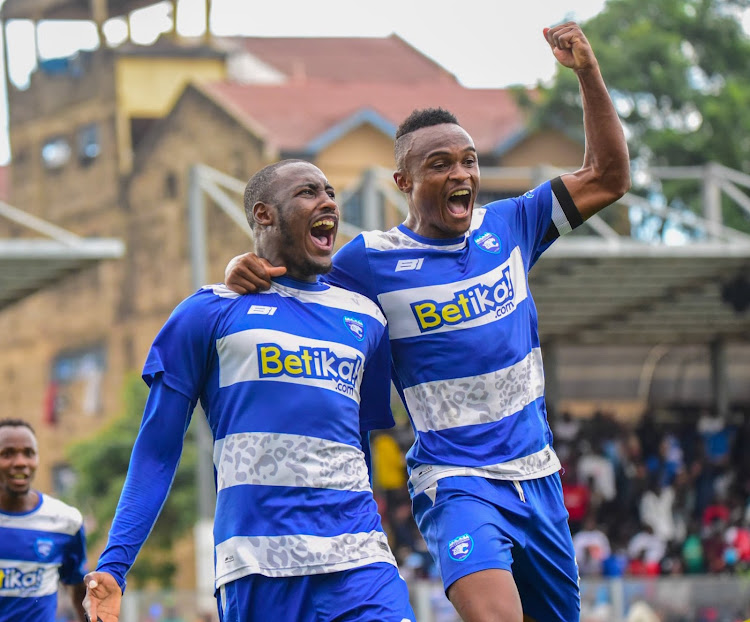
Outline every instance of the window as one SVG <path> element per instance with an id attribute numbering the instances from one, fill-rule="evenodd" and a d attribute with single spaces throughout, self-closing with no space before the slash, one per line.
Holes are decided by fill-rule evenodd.
<path id="1" fill-rule="evenodd" d="M 97 124 L 88 124 L 78 129 L 77 136 L 78 159 L 81 164 L 85 166 L 89 164 L 99 156 L 101 152 L 100 138 L 99 133 L 99 128 Z"/>
<path id="2" fill-rule="evenodd" d="M 47 140 L 44 144 L 41 151 L 42 160 L 44 165 L 47 170 L 58 170 L 65 166 L 71 155 L 71 149 L 67 138 L 63 137 L 57 137 Z"/>

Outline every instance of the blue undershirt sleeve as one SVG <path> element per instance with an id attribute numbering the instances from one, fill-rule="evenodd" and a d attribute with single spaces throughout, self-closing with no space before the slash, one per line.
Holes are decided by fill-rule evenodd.
<path id="1" fill-rule="evenodd" d="M 159 373 L 152 378 L 150 391 L 144 412 L 142 423 L 134 445 L 126 478 L 110 531 L 107 545 L 98 562 L 97 570 L 110 573 L 124 591 L 126 583 L 125 577 L 142 546 L 148 537 L 169 493 L 181 455 L 185 436 L 195 403 L 183 394 L 167 385 L 163 379 L 163 374 Z"/>
<path id="2" fill-rule="evenodd" d="M 74 585 L 82 582 L 86 572 L 86 540 L 83 525 L 71 540 L 66 549 L 63 563 L 59 570 L 59 574 L 61 582 L 67 585 Z"/>
<path id="3" fill-rule="evenodd" d="M 338 287 L 361 294 L 378 304 L 377 293 L 373 287 L 374 281 L 367 254 L 367 250 L 362 235 L 359 235 L 343 246 L 334 256 L 332 270 L 324 277 L 326 282 Z"/>

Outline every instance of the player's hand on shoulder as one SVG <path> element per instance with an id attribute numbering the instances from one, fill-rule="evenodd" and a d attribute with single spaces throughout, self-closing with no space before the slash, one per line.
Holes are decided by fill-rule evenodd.
<path id="1" fill-rule="evenodd" d="M 86 595 L 83 601 L 83 606 L 90 622 L 118 622 L 119 618 L 122 593 L 120 586 L 111 574 L 104 572 L 90 572 L 83 578 L 86 586 Z"/>
<path id="2" fill-rule="evenodd" d="M 576 71 L 580 71 L 590 68 L 597 67 L 597 61 L 590 45 L 579 25 L 574 22 L 567 22 L 560 25 L 544 29 L 543 33 L 557 60 L 563 65 Z"/>
<path id="3" fill-rule="evenodd" d="M 274 266 L 265 259 L 258 257 L 253 251 L 235 257 L 230 261 L 225 270 L 225 283 L 228 288 L 239 294 L 245 294 L 268 290 L 271 285 L 271 278 L 281 276 L 286 273 L 286 268 L 282 266 Z"/>

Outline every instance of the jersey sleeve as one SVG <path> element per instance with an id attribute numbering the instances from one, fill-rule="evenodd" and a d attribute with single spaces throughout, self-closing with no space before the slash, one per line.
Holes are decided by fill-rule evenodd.
<path id="1" fill-rule="evenodd" d="M 368 259 L 367 252 L 363 236 L 360 234 L 337 251 L 333 258 L 333 268 L 325 277 L 325 281 L 332 285 L 364 295 L 377 304 L 377 294 L 373 284 L 375 283 Z"/>
<path id="2" fill-rule="evenodd" d="M 363 432 L 375 429 L 391 428 L 395 425 L 390 406 L 391 358 L 388 331 L 386 325 L 376 348 L 366 363 L 360 391 L 360 428 Z"/>
<path id="3" fill-rule="evenodd" d="M 210 288 L 206 288 L 189 297 L 177 306 L 156 337 L 149 352 L 142 373 L 144 379 L 150 387 L 157 374 L 162 374 L 164 383 L 183 394 L 191 401 L 197 400 L 207 375 L 211 355 L 214 350 L 216 328 L 221 317 L 222 305 L 222 298 L 214 294 Z"/>
<path id="4" fill-rule="evenodd" d="M 82 526 L 71 539 L 66 549 L 62 564 L 59 569 L 59 574 L 61 582 L 67 585 L 74 585 L 82 582 L 84 577 L 87 572 L 86 563 L 86 541 L 84 527 Z"/>
<path id="5" fill-rule="evenodd" d="M 583 220 L 568 191 L 559 176 L 508 202 L 498 202 L 498 211 L 505 219 L 521 243 L 523 256 L 527 265 L 527 269 L 532 267 L 541 255 L 556 239 L 582 224 Z M 492 211 L 492 203 L 487 208 Z"/>
<path id="6" fill-rule="evenodd" d="M 151 386 L 140 429 L 134 445 L 126 478 L 109 534 L 107 545 L 98 562 L 97 570 L 110 573 L 125 591 L 125 577 L 152 528 L 168 496 L 182 452 L 184 437 L 190 421 L 195 402 L 190 400 L 181 392 L 172 388 L 164 382 L 164 374 L 156 373 L 151 379 Z"/>

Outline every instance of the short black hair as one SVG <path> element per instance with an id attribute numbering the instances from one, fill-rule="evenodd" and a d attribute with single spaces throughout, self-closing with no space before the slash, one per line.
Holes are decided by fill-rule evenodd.
<path id="1" fill-rule="evenodd" d="M 245 187 L 244 196 L 244 210 L 249 224 L 252 230 L 255 224 L 252 213 L 253 207 L 257 202 L 270 202 L 274 198 L 270 196 L 272 183 L 275 177 L 276 172 L 285 165 L 295 163 L 309 163 L 308 161 L 299 159 L 286 159 L 266 166 L 255 173 L 250 179 Z"/>
<path id="2" fill-rule="evenodd" d="M 0 420 L 0 428 L 5 427 L 24 427 L 28 429 L 36 436 L 35 430 L 33 428 L 28 422 L 22 419 L 16 418 L 5 418 Z"/>
<path id="3" fill-rule="evenodd" d="M 422 128 L 443 124 L 451 124 L 460 125 L 455 115 L 449 111 L 439 107 L 437 108 L 415 109 L 399 126 L 395 135 L 396 140 L 407 134 Z"/>
<path id="4" fill-rule="evenodd" d="M 399 126 L 396 133 L 394 148 L 394 156 L 397 168 L 403 169 L 405 156 L 411 141 L 403 137 L 417 130 L 427 127 L 444 124 L 451 124 L 460 125 L 455 115 L 449 111 L 439 107 L 437 108 L 415 109 Z"/>

